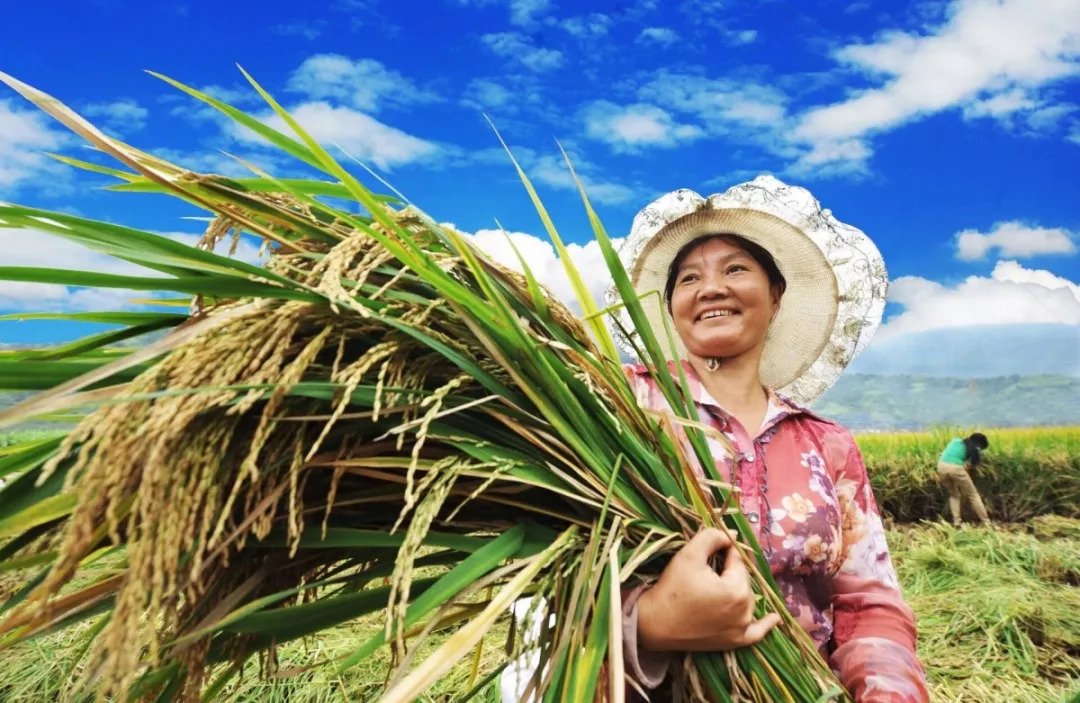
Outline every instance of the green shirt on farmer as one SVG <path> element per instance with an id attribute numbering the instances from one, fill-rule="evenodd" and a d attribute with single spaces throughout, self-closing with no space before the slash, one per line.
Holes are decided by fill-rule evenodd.
<path id="1" fill-rule="evenodd" d="M 967 458 L 967 452 L 963 440 L 959 438 L 953 438 L 946 447 L 941 456 L 939 462 L 949 464 L 960 466 L 964 465 Z"/>

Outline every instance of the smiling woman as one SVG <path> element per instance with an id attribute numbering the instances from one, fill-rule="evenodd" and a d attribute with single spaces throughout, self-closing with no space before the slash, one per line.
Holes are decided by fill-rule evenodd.
<path id="1" fill-rule="evenodd" d="M 865 343 L 881 317 L 884 269 L 875 247 L 862 233 L 838 222 L 804 190 L 763 177 L 706 200 L 684 190 L 667 195 L 641 211 L 626 246 L 636 289 L 642 293 L 663 276 L 667 318 L 653 323 L 659 336 L 673 328 L 681 344 L 680 357 L 669 361 L 672 377 L 693 398 L 700 422 L 711 430 L 719 475 L 735 487 L 738 504 L 754 526 L 789 611 L 810 636 L 857 701 L 919 702 L 928 700 L 924 671 L 916 656 L 914 616 L 901 597 L 875 501 L 859 451 L 848 431 L 811 413 L 773 390 L 774 385 L 791 387 L 806 402 L 828 383 L 799 384 L 816 366 L 822 378 L 834 380 Z M 781 620 L 773 614 L 755 617 L 749 577 L 722 531 L 703 531 L 674 556 L 657 580 L 647 579 L 624 594 L 624 644 L 629 670 L 645 688 L 657 688 L 664 680 L 671 652 L 728 651 L 760 640 Z M 655 374 L 641 364 L 626 367 L 640 405 L 663 414 L 673 412 L 656 388 Z M 721 551 L 727 552 L 719 575 L 710 566 L 711 560 Z M 846 255 L 836 256 L 841 241 Z"/>

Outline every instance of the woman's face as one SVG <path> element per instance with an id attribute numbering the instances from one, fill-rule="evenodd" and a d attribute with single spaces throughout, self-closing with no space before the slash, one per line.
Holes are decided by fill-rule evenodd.
<path id="1" fill-rule="evenodd" d="M 779 306 L 780 292 L 771 286 L 764 268 L 750 255 L 736 244 L 724 239 L 713 238 L 705 241 L 690 251 L 678 270 L 671 296 L 671 311 L 676 331 L 690 353 L 700 358 L 732 358 L 756 350 L 760 353 L 768 327 Z"/>

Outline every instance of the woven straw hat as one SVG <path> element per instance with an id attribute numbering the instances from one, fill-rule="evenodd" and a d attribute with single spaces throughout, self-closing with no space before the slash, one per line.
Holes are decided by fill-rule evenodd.
<path id="1" fill-rule="evenodd" d="M 640 297 L 655 290 L 662 294 L 671 263 L 682 246 L 706 234 L 736 234 L 765 248 L 773 257 L 787 284 L 778 312 L 767 333 L 761 367 L 761 383 L 800 403 L 809 403 L 830 387 L 849 363 L 866 347 L 882 320 L 888 281 L 885 265 L 877 248 L 862 231 L 838 221 L 806 189 L 786 185 L 772 176 L 763 176 L 706 198 L 684 188 L 664 195 L 640 211 L 633 221 L 631 232 L 619 252 Z M 671 324 L 666 304 L 655 294 L 640 298 L 648 319 L 670 360 L 663 317 Z M 616 332 L 623 349 L 634 356 L 634 341 Z M 688 353 L 680 340 L 676 339 L 676 357 L 686 359 Z M 618 292 L 612 287 L 606 295 L 610 305 L 619 303 Z M 623 328 L 634 329 L 623 310 Z"/>

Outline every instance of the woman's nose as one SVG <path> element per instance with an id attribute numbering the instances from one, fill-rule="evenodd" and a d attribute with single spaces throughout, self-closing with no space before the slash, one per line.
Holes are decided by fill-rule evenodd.
<path id="1" fill-rule="evenodd" d="M 703 279 L 698 289 L 698 298 L 704 298 L 721 297 L 726 296 L 729 292 L 727 286 L 722 277 L 716 276 L 711 276 Z"/>

